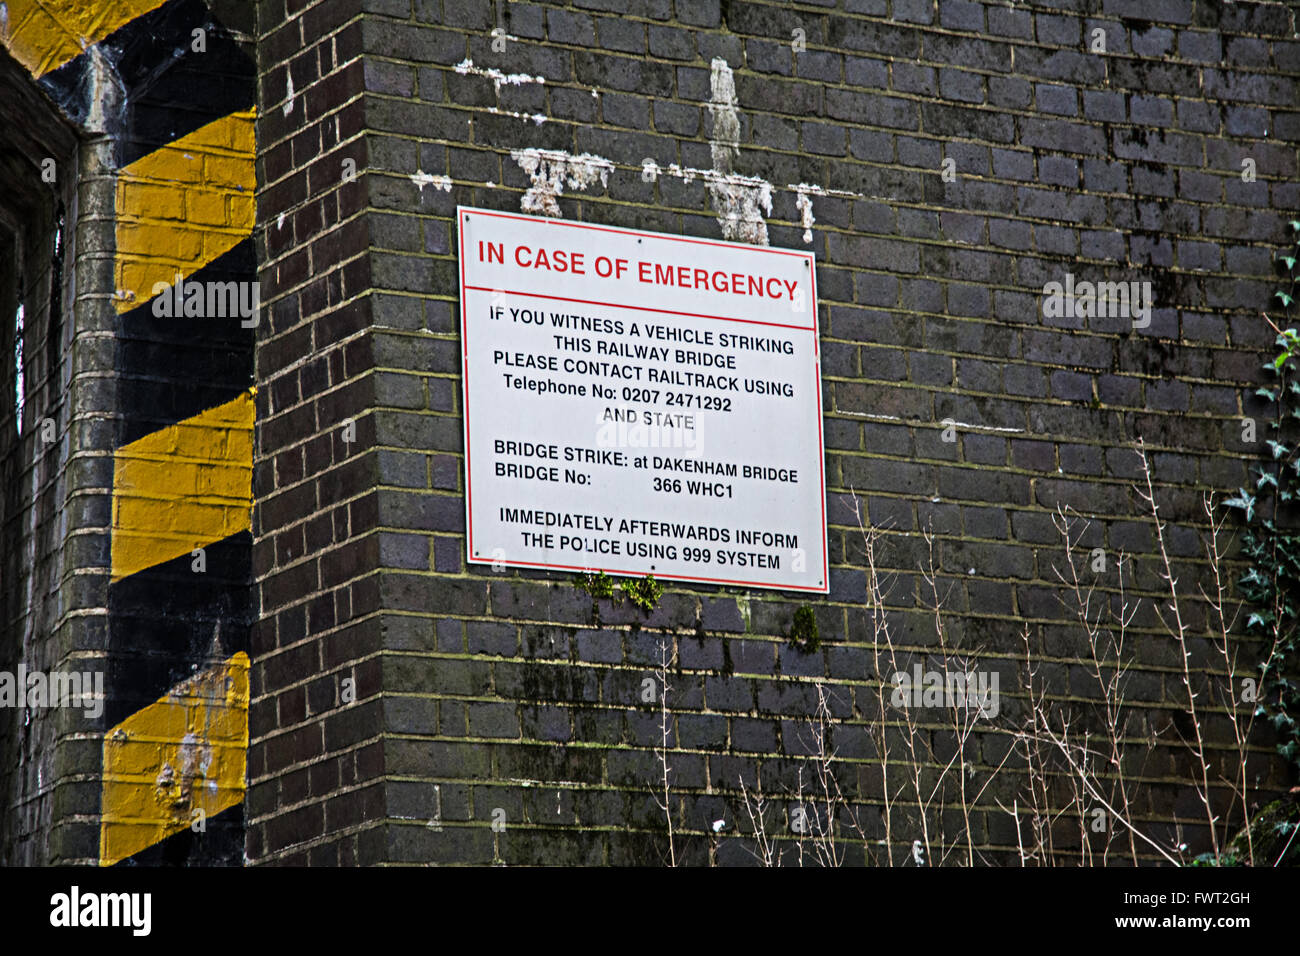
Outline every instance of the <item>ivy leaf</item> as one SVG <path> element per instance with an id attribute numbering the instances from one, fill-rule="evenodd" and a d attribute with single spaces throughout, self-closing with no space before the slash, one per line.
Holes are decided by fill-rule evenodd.
<path id="1" fill-rule="evenodd" d="M 1289 449 L 1276 440 L 1268 439 L 1266 443 L 1272 451 L 1274 460 L 1278 460 L 1289 454 Z"/>
<path id="2" fill-rule="evenodd" d="M 1255 497 L 1247 493 L 1245 489 L 1239 489 L 1239 494 L 1235 497 L 1227 499 L 1223 502 L 1224 507 L 1237 508 L 1245 511 L 1245 521 L 1250 522 L 1254 515 L 1255 501 Z"/>

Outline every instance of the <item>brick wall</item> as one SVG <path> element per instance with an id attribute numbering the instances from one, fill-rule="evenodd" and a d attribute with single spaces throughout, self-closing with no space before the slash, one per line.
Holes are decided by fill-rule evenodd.
<path id="1" fill-rule="evenodd" d="M 681 859 L 710 860 L 712 820 L 727 822 L 715 851 L 721 863 L 745 860 L 739 779 L 781 798 L 795 783 L 819 685 L 832 700 L 838 776 L 878 837 L 883 795 L 873 719 L 881 681 L 855 505 L 885 532 L 877 560 L 895 576 L 887 614 L 907 664 L 935 653 L 923 530 L 932 532 L 947 642 L 1015 686 L 1023 621 L 1051 698 L 1081 707 L 1089 696 L 1084 635 L 1060 600 L 1063 556 L 1052 514 L 1069 505 L 1091 522 L 1081 544 L 1109 557 L 1093 579 L 1101 601 L 1120 603 L 1119 552 L 1137 555 L 1123 595 L 1144 602 L 1129 637 L 1142 764 L 1135 813 L 1151 830 L 1206 849 L 1182 744 L 1181 661 L 1152 610 L 1162 591 L 1151 525 L 1136 494 L 1135 438 L 1145 441 L 1181 587 L 1207 579 L 1195 533 L 1206 529 L 1201 490 L 1235 490 L 1260 446 L 1243 442 L 1242 419 L 1265 411 L 1252 394 L 1272 334 L 1259 317 L 1273 287 L 1271 263 L 1297 202 L 1297 44 L 1285 5 L 1162 0 L 1144 5 L 881 0 L 811 3 L 581 0 L 571 5 L 448 0 L 263 0 L 259 8 L 258 243 L 267 320 L 259 330 L 254 569 L 261 615 L 253 640 L 248 858 L 259 863 L 658 862 L 667 854 L 664 815 L 655 805 L 659 711 L 641 696 L 665 640 L 670 648 L 672 797 Z M 785 639 L 802 600 L 783 593 L 671 585 L 650 616 L 592 601 L 566 576 L 466 563 L 454 212 L 457 204 L 518 211 L 535 182 L 512 152 L 533 147 L 612 162 L 608 179 L 557 196 L 562 217 L 695 236 L 748 238 L 817 253 L 832 592 L 813 604 L 823 645 L 805 653 Z M 1078 280 L 1151 283 L 1150 319 L 1044 314 L 1044 286 Z M 958 824 L 988 861 L 1015 860 L 1016 827 L 996 803 L 1018 787 L 1013 769 Z M 1010 737 L 990 724 L 968 742 L 964 756 L 983 774 L 1002 761 Z M 760 192 L 743 224 L 716 211 L 720 183 Z M 1287 783 L 1265 737 L 1253 741 L 1263 793 Z M 932 713 L 917 732 L 942 756 L 952 729 Z M 1226 678 L 1199 638 L 1192 659 L 1221 692 Z M 1205 721 L 1216 762 L 1228 752 L 1223 713 Z M 1190 627 L 1205 636 L 1205 605 L 1189 603 Z M 1005 691 L 1004 714 L 1024 717 L 1024 697 Z M 896 860 L 911 841 L 895 826 Z"/>
<path id="2" fill-rule="evenodd" d="M 372 403 L 370 265 L 368 251 L 361 47 L 362 32 L 357 3 L 331 3 L 292 13 L 259 8 L 259 68 L 267 104 L 259 110 L 258 200 L 276 212 L 259 214 L 259 263 L 267 307 L 256 353 L 258 405 L 254 476 L 255 510 L 254 573 L 260 581 L 261 611 L 253 636 L 253 699 L 249 718 L 259 726 L 258 740 L 250 746 L 247 856 L 253 860 L 316 837 L 313 862 L 355 862 L 356 838 L 341 835 L 365 820 L 382 818 L 383 792 L 378 686 L 381 635 L 376 561 L 375 415 L 364 414 Z M 344 677 L 361 678 L 360 704 L 343 719 L 329 719 Z M 342 429 L 349 417 L 356 423 L 356 442 L 344 443 Z M 357 175 L 345 182 L 344 160 L 351 160 Z M 321 843 L 327 828 L 338 836 Z"/>
<path id="3" fill-rule="evenodd" d="M 95 633 L 93 614 L 78 618 L 84 592 L 68 575 L 97 545 L 82 513 L 70 513 L 70 501 L 94 483 L 92 455 L 74 453 L 70 433 L 86 424 L 84 416 L 72 422 L 72 406 L 93 407 L 97 390 L 84 375 L 74 373 L 73 350 L 87 347 L 88 336 L 77 336 L 65 318 L 64 303 L 75 288 L 67 247 L 79 248 L 87 239 L 77 219 L 76 177 L 84 160 L 71 127 L 35 93 L 19 65 L 0 53 L 0 87 L 4 122 L 12 131 L 0 156 L 1 174 L 10 185 L 0 206 L 0 333 L 5 388 L 0 405 L 0 537 L 5 542 L 0 587 L 0 668 L 12 672 L 21 660 L 33 671 L 87 666 L 88 637 Z M 6 822 L 0 842 L 0 859 L 9 864 L 33 864 L 77 857 L 91 828 L 76 818 L 84 786 L 79 775 L 80 736 L 91 724 L 76 713 L 16 708 L 9 704 L 0 710 L 0 810 Z M 49 156 L 56 175 L 42 179 L 42 160 Z M 22 308 L 21 330 L 14 318 Z"/>

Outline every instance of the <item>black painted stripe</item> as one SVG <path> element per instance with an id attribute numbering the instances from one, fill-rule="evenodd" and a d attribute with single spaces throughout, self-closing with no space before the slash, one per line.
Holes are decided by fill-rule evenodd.
<path id="1" fill-rule="evenodd" d="M 227 114 L 254 106 L 256 95 L 256 68 L 253 60 L 233 34 L 201 0 L 169 0 L 164 5 L 124 25 L 95 46 L 99 53 L 112 65 L 122 85 L 119 109 L 108 116 L 108 132 L 114 137 L 119 168 Z M 39 81 L 76 123 L 85 122 L 93 87 L 93 58 L 89 50 Z M 193 30 L 205 30 L 206 53 L 192 50 Z"/>
<path id="2" fill-rule="evenodd" d="M 193 572 L 189 553 L 124 578 L 109 585 L 108 669 L 105 680 L 105 726 L 110 727 L 156 701 L 179 683 L 241 651 L 249 652 L 253 617 L 250 590 L 252 542 L 251 532 L 242 532 L 205 546 L 206 572 Z M 219 634 L 219 648 L 212 645 Z"/>
<path id="3" fill-rule="evenodd" d="M 242 328 L 242 318 L 172 318 L 155 316 L 152 300 L 120 316 L 117 340 L 117 358 L 119 405 L 126 412 L 119 424 L 118 447 L 213 407 L 231 400 L 253 385 L 253 350 L 256 328 Z M 186 282 L 254 281 L 256 275 L 254 241 L 250 236 L 217 259 L 186 278 Z"/>
<path id="4" fill-rule="evenodd" d="M 217 866 L 241 867 L 244 860 L 244 839 L 245 803 L 241 803 L 207 819 L 205 832 L 198 833 L 188 829 L 173 834 L 115 865 L 119 867 L 144 866 L 154 867 Z"/>

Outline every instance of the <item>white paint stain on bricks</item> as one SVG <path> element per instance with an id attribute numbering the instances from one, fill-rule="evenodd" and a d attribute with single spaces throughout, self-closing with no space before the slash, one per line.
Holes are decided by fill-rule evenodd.
<path id="1" fill-rule="evenodd" d="M 803 228 L 803 242 L 812 243 L 812 227 L 815 221 L 811 196 L 832 196 L 859 199 L 865 198 L 862 194 L 846 190 L 828 189 L 817 185 L 805 183 L 791 184 L 786 187 L 796 192 L 796 207 L 800 214 L 801 224 Z"/>
<path id="2" fill-rule="evenodd" d="M 506 74 L 495 68 L 487 68 L 476 66 L 471 59 L 467 58 L 454 66 L 455 71 L 463 75 L 476 75 L 488 78 L 493 81 L 496 92 L 499 96 L 502 85 L 544 84 L 545 80 L 543 76 L 518 73 L 514 74 Z"/>
<path id="3" fill-rule="evenodd" d="M 702 169 L 672 164 L 662 170 L 651 158 L 643 161 L 640 174 L 652 182 L 664 173 L 691 184 L 697 177 L 705 183 L 724 239 L 766 246 L 769 242 L 766 217 L 771 214 L 774 186 L 764 178 L 736 172 L 741 126 L 733 71 L 724 58 L 714 58 L 711 64 L 711 98 L 707 106 L 711 121 L 710 144 L 713 169 Z M 511 157 L 530 178 L 530 186 L 521 200 L 522 212 L 558 218 L 562 217 L 558 199 L 567 190 L 586 190 L 598 181 L 605 187 L 615 164 L 611 160 L 588 153 L 576 155 L 560 150 L 529 148 L 512 150 Z M 831 195 L 862 199 L 860 194 L 802 183 L 787 186 L 795 192 L 805 243 L 811 243 L 814 218 L 811 197 Z M 542 77 L 523 74 L 506 75 L 495 69 L 477 67 L 468 59 L 454 67 L 458 73 L 471 73 L 492 78 L 499 94 L 501 83 L 545 82 Z M 547 117 L 491 108 L 489 112 L 529 119 L 540 125 Z M 433 180 L 419 172 L 411 178 L 421 189 Z"/>
<path id="4" fill-rule="evenodd" d="M 708 107 L 711 120 L 711 152 L 714 168 L 710 171 L 696 171 L 705 181 L 724 239 L 766 246 L 769 242 L 765 217 L 772 212 L 772 184 L 761 177 L 738 175 L 733 169 L 739 154 L 740 123 L 733 71 L 724 58 L 713 58 L 711 65 L 711 99 Z"/>
<path id="5" fill-rule="evenodd" d="M 588 153 L 575 155 L 562 151 L 530 148 L 512 151 L 511 157 L 530 178 L 531 185 L 522 198 L 521 209 L 526 213 L 561 218 L 558 198 L 566 190 L 585 190 L 599 180 L 602 185 L 607 185 L 610 172 L 614 169 L 613 161 Z"/>
<path id="6" fill-rule="evenodd" d="M 421 194 L 426 186 L 431 186 L 436 189 L 447 192 L 451 192 L 452 184 L 450 177 L 443 175 L 433 175 L 417 169 L 417 173 L 408 178 L 417 186 Z"/>

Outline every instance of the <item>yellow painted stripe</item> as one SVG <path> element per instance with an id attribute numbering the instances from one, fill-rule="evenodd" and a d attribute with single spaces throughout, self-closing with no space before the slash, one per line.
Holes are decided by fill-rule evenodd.
<path id="1" fill-rule="evenodd" d="M 120 170 L 117 187 L 116 264 L 117 312 L 123 313 L 151 299 L 160 286 L 174 283 L 177 275 L 188 276 L 225 253 L 251 234 L 255 220 L 255 159 L 254 110 L 231 113 L 144 156 Z"/>
<path id="2" fill-rule="evenodd" d="M 113 581 L 188 553 L 194 549 L 251 528 L 251 491 L 253 427 L 255 415 L 254 389 L 249 389 L 233 400 L 124 445 L 115 452 L 111 552 Z"/>
<path id="3" fill-rule="evenodd" d="M 225 661 L 177 685 L 161 699 L 130 716 L 106 733 L 103 741 L 100 866 L 111 866 L 202 820 L 207 820 L 244 799 L 248 740 L 249 657 L 242 651 Z"/>
<path id="4" fill-rule="evenodd" d="M 8 17 L 8 31 L 0 30 L 0 38 L 13 56 L 37 78 L 65 64 L 130 21 L 162 5 L 165 0 L 112 0 L 108 2 L 89 2 L 85 0 L 7 0 L 4 4 Z"/>

